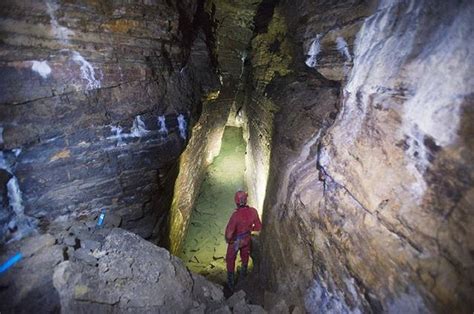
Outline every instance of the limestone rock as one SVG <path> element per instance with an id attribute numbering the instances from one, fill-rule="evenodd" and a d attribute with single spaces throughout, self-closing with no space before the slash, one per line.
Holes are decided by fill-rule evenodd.
<path id="1" fill-rule="evenodd" d="M 109 227 L 121 226 L 145 237 L 163 238 L 176 172 L 178 159 L 187 142 L 180 134 L 188 132 L 200 114 L 201 98 L 218 91 L 220 85 L 212 63 L 210 31 L 206 27 L 208 18 L 196 4 L 178 8 L 175 2 L 147 1 L 138 3 L 85 1 L 75 2 L 50 0 L 42 1 L 19 1 L 7 0 L 0 3 L 2 18 L 1 27 L 5 34 L 2 56 L 0 86 L 0 144 L 2 165 L 8 154 L 8 167 L 0 166 L 0 224 L 0 239 L 18 238 L 37 227 L 37 218 L 45 225 L 57 219 L 73 219 L 93 216 L 104 207 L 108 212 L 104 223 Z M 17 199 L 15 211 L 5 195 L 9 178 L 18 179 Z M 188 125 L 181 131 L 177 119 L 181 115 Z M 183 22 L 198 21 L 191 30 L 185 28 Z M 167 131 L 160 131 L 158 123 L 160 117 Z"/>
<path id="2" fill-rule="evenodd" d="M 259 305 L 251 304 L 249 304 L 248 307 L 250 309 L 250 313 L 255 314 L 265 314 L 269 312 L 265 311 L 263 307 Z"/>
<path id="3" fill-rule="evenodd" d="M 55 244 L 56 240 L 52 235 L 48 234 L 43 234 L 45 235 L 35 236 L 26 239 L 26 241 L 22 244 L 21 251 L 23 255 L 28 257 L 45 248 L 51 246 Z"/>
<path id="4" fill-rule="evenodd" d="M 74 256 L 75 258 L 84 262 L 90 265 L 95 266 L 95 265 L 97 262 L 96 258 L 92 255 L 91 255 L 89 250 L 84 248 L 80 248 L 74 251 Z"/>
<path id="5" fill-rule="evenodd" d="M 100 248 L 101 245 L 99 241 L 89 240 L 85 240 L 81 241 L 81 248 L 83 248 L 90 251 L 93 251 Z"/>
<path id="6" fill-rule="evenodd" d="M 104 226 L 111 228 L 120 227 L 122 221 L 122 217 L 113 213 L 107 213 L 104 219 Z"/>
<path id="7" fill-rule="evenodd" d="M 322 311 L 350 312 L 354 311 L 395 312 L 469 311 L 472 307 L 472 272 L 467 269 L 473 260 L 471 248 L 474 226 L 472 211 L 473 160 L 472 129 L 466 121 L 472 118 L 472 58 L 467 58 L 474 45 L 467 39 L 473 27 L 474 7 L 470 2 L 450 3 L 442 1 L 381 1 L 376 5 L 370 1 L 337 3 L 296 1 L 283 3 L 275 9 L 265 39 L 258 42 L 256 60 L 272 60 L 258 57 L 271 42 L 271 24 L 282 20 L 275 13 L 285 14 L 286 31 L 294 35 L 292 59 L 286 75 L 277 76 L 264 71 L 276 67 L 269 61 L 261 68 L 253 69 L 253 77 L 249 83 L 252 96 L 245 109 L 249 112 L 251 159 L 268 165 L 268 184 L 266 188 L 264 228 L 261 235 L 262 257 L 259 270 L 268 288 L 278 292 L 290 307 L 296 306 L 311 313 Z M 316 66 L 308 69 L 306 56 L 298 56 L 294 51 L 307 51 L 319 33 Z M 345 41 L 351 60 L 345 78 L 341 76 L 345 48 L 339 56 L 337 39 L 341 36 Z M 253 178 L 264 172 L 260 169 L 248 169 Z M 250 181 L 253 190 L 257 190 L 257 179 Z"/>
<path id="8" fill-rule="evenodd" d="M 229 297 L 226 302 L 231 309 L 233 309 L 238 303 L 242 302 L 246 303 L 245 302 L 246 293 L 242 290 L 240 290 L 236 292 L 232 294 L 233 295 Z"/>
<path id="9" fill-rule="evenodd" d="M 193 311 L 197 313 L 203 313 L 208 306 L 223 306 L 223 289 L 207 281 L 203 277 L 196 275 L 191 275 L 185 268 L 181 261 L 170 255 L 167 251 L 148 242 L 133 234 L 120 229 L 113 229 L 106 238 L 100 250 L 103 254 L 98 254 L 98 267 L 92 266 L 87 261 L 79 260 L 74 262 L 66 261 L 56 267 L 54 278 L 54 285 L 61 298 L 61 306 L 64 311 L 85 311 L 92 312 L 108 309 L 115 311 L 133 311 L 178 312 Z"/>
<path id="10" fill-rule="evenodd" d="M 216 303 L 222 303 L 224 300 L 224 296 L 222 288 L 223 287 L 216 284 L 211 283 L 202 276 L 197 274 L 192 273 L 193 287 L 193 295 L 195 299 L 201 302 L 207 301 L 205 302 L 209 303 L 209 299 L 210 300 Z"/>
<path id="11" fill-rule="evenodd" d="M 209 313 L 214 314 L 231 314 L 232 312 L 229 307 L 230 306 L 226 305 L 222 307 L 211 312 Z"/>
<path id="12" fill-rule="evenodd" d="M 68 236 L 63 239 L 63 242 L 65 245 L 73 247 L 76 246 L 76 242 L 77 238 L 73 236 Z"/>

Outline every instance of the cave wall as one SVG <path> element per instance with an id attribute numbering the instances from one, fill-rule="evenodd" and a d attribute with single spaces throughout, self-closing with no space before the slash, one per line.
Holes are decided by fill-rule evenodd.
<path id="1" fill-rule="evenodd" d="M 273 130 L 274 113 L 279 108 L 266 93 L 268 85 L 275 77 L 284 76 L 290 74 L 289 64 L 293 61 L 288 36 L 288 29 L 279 8 L 275 8 L 277 2 L 263 1 L 254 19 L 255 31 L 251 43 L 251 50 L 250 59 L 244 77 L 246 84 L 244 91 L 243 104 L 244 137 L 247 142 L 246 167 L 245 177 L 249 196 L 249 205 L 256 207 L 257 211 L 262 214 L 264 200 L 268 177 Z"/>
<path id="2" fill-rule="evenodd" d="M 420 312 L 445 311 L 470 312 L 473 308 L 472 238 L 473 226 L 473 179 L 472 111 L 472 44 L 467 38 L 472 31 L 473 5 L 467 1 L 446 2 L 440 1 L 343 1 L 333 5 L 328 2 L 283 1 L 274 10 L 283 12 L 293 60 L 286 75 L 281 73 L 269 79 L 262 96 L 255 95 L 246 110 L 250 121 L 265 121 L 273 109 L 263 103 L 268 98 L 276 108 L 273 123 L 262 129 L 272 133 L 269 175 L 264 206 L 261 261 L 259 271 L 267 290 L 278 293 L 289 304 L 303 304 L 309 312 Z M 252 63 L 253 82 L 264 81 L 256 63 Z M 267 142 L 257 135 L 254 145 L 261 155 Z M 281 52 L 268 49 L 270 59 Z"/>
<path id="3" fill-rule="evenodd" d="M 173 254 L 178 255 L 180 251 L 187 232 L 192 212 L 195 206 L 195 202 L 200 192 L 201 185 L 204 178 L 206 168 L 219 153 L 225 125 L 232 101 L 223 96 L 216 99 L 205 102 L 200 119 L 193 128 L 192 137 L 187 147 L 180 157 L 179 168 L 179 173 L 174 186 L 173 199 L 170 210 L 167 231 L 167 237 L 162 244 L 170 249 Z"/>
<path id="4" fill-rule="evenodd" d="M 208 30 L 202 19 L 203 3 L 191 1 L 170 2 L 150 1 L 135 3 L 116 1 L 2 1 L 0 8 L 1 51 L 0 106 L 1 183 L 2 205 L 0 218 L 2 240 L 17 238 L 30 231 L 45 228 L 53 219 L 67 219 L 90 215 L 103 208 L 122 218 L 122 226 L 147 238 L 161 231 L 171 200 L 172 189 L 177 172 L 177 161 L 190 136 L 190 129 L 200 116 L 202 97 L 217 91 L 220 85 L 215 70 Z"/>
<path id="5" fill-rule="evenodd" d="M 204 3 L 204 9 L 209 18 L 213 36 L 213 50 L 218 68 L 221 88 L 218 94 L 214 94 L 212 99 L 205 103 L 201 118 L 195 126 L 191 140 L 180 160 L 179 173 L 174 189 L 174 193 L 169 221 L 168 240 L 163 244 L 169 247 L 172 253 L 177 255 L 181 253 L 181 247 L 187 231 L 190 219 L 207 167 L 219 152 L 224 129 L 227 124 L 239 126 L 235 115 L 241 106 L 242 98 L 244 64 L 248 54 L 247 50 L 253 33 L 253 18 L 260 1 L 247 0 L 243 1 L 209 0 Z"/>

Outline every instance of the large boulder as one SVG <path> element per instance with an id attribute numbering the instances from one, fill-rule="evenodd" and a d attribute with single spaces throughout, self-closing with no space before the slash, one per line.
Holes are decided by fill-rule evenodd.
<path id="1" fill-rule="evenodd" d="M 53 280 L 54 285 L 60 296 L 61 308 L 63 312 L 86 312 L 90 313 L 107 311 L 124 312 L 182 313 L 196 308 L 203 309 L 222 306 L 224 299 L 221 287 L 190 273 L 179 259 L 173 256 L 165 249 L 158 247 L 134 234 L 121 229 L 112 229 L 100 249 L 94 250 L 92 254 L 98 261 L 94 266 L 80 259 L 60 263 L 55 269 Z"/>

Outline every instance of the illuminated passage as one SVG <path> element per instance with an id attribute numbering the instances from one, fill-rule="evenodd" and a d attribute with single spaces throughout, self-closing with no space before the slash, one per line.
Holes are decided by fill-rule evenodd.
<path id="1" fill-rule="evenodd" d="M 191 218 L 187 235 L 184 241 L 181 257 L 191 271 L 198 273 L 215 282 L 223 283 L 226 279 L 225 260 L 226 244 L 224 238 L 224 231 L 229 218 L 235 208 L 233 198 L 236 191 L 244 188 L 245 152 L 245 143 L 242 136 L 242 128 L 226 127 L 223 137 L 221 149 L 219 154 L 208 168 L 194 209 Z"/>

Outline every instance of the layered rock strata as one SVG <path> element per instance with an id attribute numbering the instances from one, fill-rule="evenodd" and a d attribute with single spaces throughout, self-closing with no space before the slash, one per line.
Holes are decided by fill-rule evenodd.
<path id="1" fill-rule="evenodd" d="M 134 231 L 145 237 L 158 236 L 163 232 L 177 170 L 177 160 L 190 136 L 190 129 L 200 114 L 201 98 L 219 88 L 218 79 L 214 72 L 210 43 L 204 21 L 202 4 L 159 2 L 150 1 L 138 4 L 80 1 L 73 2 L 47 0 L 43 1 L 4 1 L 0 4 L 2 41 L 0 111 L 2 192 L 2 240 L 18 238 L 34 229 L 45 227 L 57 217 L 74 218 L 105 208 L 123 217 L 123 227 Z"/>
<path id="2" fill-rule="evenodd" d="M 472 251 L 469 239 L 473 238 L 472 159 L 472 105 L 472 44 L 467 39 L 472 30 L 474 6 L 465 0 L 455 3 L 419 1 L 382 1 L 374 8 L 372 3 L 350 1 L 333 5 L 321 1 L 312 6 L 300 1 L 277 5 L 265 34 L 271 34 L 271 24 L 278 19 L 278 7 L 282 8 L 291 43 L 293 60 L 288 66 L 288 74 L 271 77 L 262 95 L 247 105 L 248 121 L 268 121 L 273 128 L 268 182 L 264 210 L 260 275 L 268 290 L 283 296 L 288 304 L 303 303 L 308 312 L 393 312 L 472 311 Z M 258 68 L 257 58 L 253 58 L 251 83 L 265 81 Z M 273 121 L 264 111 L 272 111 L 264 102 L 268 99 L 279 109 Z M 263 155 L 265 140 L 255 140 L 257 153 Z M 282 52 L 276 50 L 274 59 Z"/>

